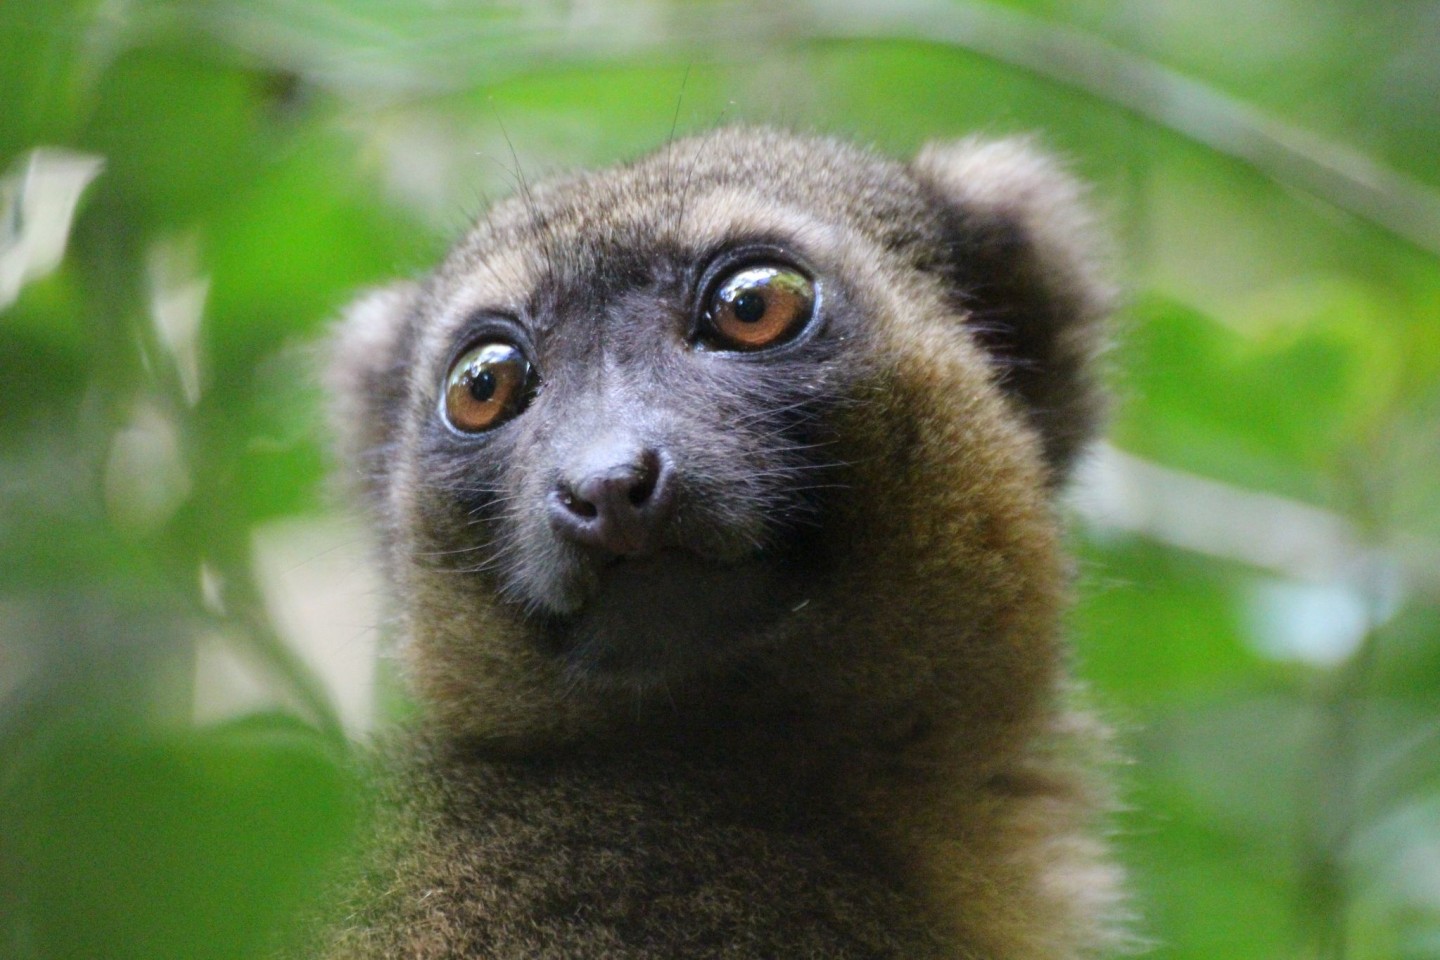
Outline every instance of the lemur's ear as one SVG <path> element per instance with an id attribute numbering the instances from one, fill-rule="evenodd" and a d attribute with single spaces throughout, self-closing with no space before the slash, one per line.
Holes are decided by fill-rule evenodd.
<path id="1" fill-rule="evenodd" d="M 1083 187 L 1054 160 L 1023 139 L 969 140 L 926 145 L 911 164 L 912 173 L 947 212 L 950 253 L 938 268 L 944 273 L 975 337 L 994 357 L 1003 389 L 1019 400 L 1039 434 L 1055 481 L 1063 481 L 1078 451 L 1096 432 L 1106 407 L 1095 363 L 1105 343 L 1104 321 L 1115 296 L 1101 269 L 1108 251 L 1085 204 Z"/>
<path id="2" fill-rule="evenodd" d="M 330 420 L 335 440 L 334 446 L 342 462 L 345 476 L 353 481 L 367 498 L 380 491 L 406 401 L 410 336 L 420 295 L 419 284 L 399 282 L 368 291 L 346 308 L 328 343 L 326 381 L 331 399 Z"/>

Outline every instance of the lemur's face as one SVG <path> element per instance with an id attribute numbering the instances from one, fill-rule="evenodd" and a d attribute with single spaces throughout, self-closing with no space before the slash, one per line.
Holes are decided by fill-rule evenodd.
<path id="1" fill-rule="evenodd" d="M 843 447 L 834 436 L 837 407 L 852 399 L 864 366 L 852 342 L 865 327 L 831 252 L 790 227 L 779 210 L 767 225 L 742 223 L 677 235 L 664 220 L 582 208 L 568 224 L 533 231 L 530 248 L 478 245 L 463 281 L 443 294 L 452 322 L 428 341 L 416 397 L 424 412 L 414 449 L 422 495 L 418 555 L 437 570 L 482 580 L 535 621 L 548 650 L 585 675 L 642 681 L 692 669 L 739 649 L 804 599 L 825 566 L 820 541 L 811 534 L 827 517 L 827 502 L 846 481 Z"/>
<path id="2" fill-rule="evenodd" d="M 750 669 L 768 651 L 795 651 L 792 661 L 767 663 L 771 674 L 846 668 L 871 631 L 898 632 L 944 617 L 950 650 L 994 630 L 1027 582 L 1020 567 L 1051 564 L 1042 452 L 1068 457 L 1068 421 L 1029 419 L 1032 399 L 1079 408 L 1076 423 L 1091 419 L 1077 360 L 1090 341 L 1060 339 L 1060 320 L 1089 308 L 1069 295 L 997 194 L 980 181 L 975 209 L 951 205 L 935 174 L 827 141 L 734 130 L 675 144 L 633 165 L 529 189 L 493 209 L 429 279 L 355 310 L 341 343 L 342 412 L 359 420 L 352 443 L 376 501 L 425 686 L 463 712 L 482 686 L 666 688 L 672 680 Z M 925 659 L 866 652 L 895 664 L 897 696 Z"/>
<path id="3" fill-rule="evenodd" d="M 476 581 L 528 618 L 543 649 L 586 677 L 642 683 L 694 671 L 747 648 L 819 590 L 828 568 L 826 539 L 816 533 L 836 517 L 836 502 L 855 495 L 850 461 L 863 453 L 839 435 L 840 418 L 855 415 L 873 375 L 866 342 L 873 326 L 854 262 L 864 244 L 839 203 L 795 205 L 823 179 L 803 169 L 777 183 L 764 154 L 716 165 L 681 155 L 620 180 L 579 181 L 504 205 L 441 269 L 431 295 L 433 316 L 417 342 L 410 377 L 413 428 L 402 456 L 414 463 L 415 561 L 437 574 Z"/>

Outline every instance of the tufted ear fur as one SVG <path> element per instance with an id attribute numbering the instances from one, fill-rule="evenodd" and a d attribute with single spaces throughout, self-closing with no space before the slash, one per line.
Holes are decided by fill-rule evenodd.
<path id="1" fill-rule="evenodd" d="M 331 337 L 325 381 L 331 401 L 330 420 L 344 475 L 369 500 L 381 489 L 391 446 L 404 408 L 409 351 L 407 341 L 421 289 L 413 282 L 399 282 L 365 292 L 345 310 Z"/>
<path id="2" fill-rule="evenodd" d="M 1055 162 L 1024 139 L 970 140 L 926 145 L 911 164 L 912 173 L 945 212 L 948 258 L 936 268 L 950 281 L 958 306 L 967 312 L 973 335 L 995 358 L 1003 389 L 1020 401 L 1041 438 L 1054 482 L 1063 482 L 1078 452 L 1097 430 L 1106 406 L 1095 363 L 1105 341 L 1103 320 L 1112 307 L 1113 293 L 1100 268 L 1107 254 L 1083 199 L 1083 187 Z"/>

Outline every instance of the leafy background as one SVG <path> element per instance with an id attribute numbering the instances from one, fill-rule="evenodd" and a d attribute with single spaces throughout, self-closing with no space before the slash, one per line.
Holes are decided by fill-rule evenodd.
<path id="1" fill-rule="evenodd" d="M 311 376 L 318 334 L 357 288 L 424 269 L 485 202 L 544 172 L 635 155 L 679 133 L 747 119 L 840 133 L 904 156 L 930 137 L 1036 131 L 1088 178 L 1119 236 L 1117 261 L 1130 297 L 1110 359 L 1120 401 L 1111 434 L 1071 496 L 1082 597 L 1073 619 L 1080 666 L 1130 758 L 1115 833 L 1155 957 L 1440 957 L 1440 155 L 1440 5 L 1416 0 L 1160 0 L 812 2 L 229 0 L 5 0 L 0 9 L 0 955 L 12 957 L 255 957 L 353 831 L 356 803 L 347 740 L 404 706 L 375 654 L 384 625 L 360 539 L 326 494 L 323 422 Z"/>

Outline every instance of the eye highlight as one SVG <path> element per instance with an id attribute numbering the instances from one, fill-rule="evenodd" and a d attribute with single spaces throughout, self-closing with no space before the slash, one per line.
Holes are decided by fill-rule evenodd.
<path id="1" fill-rule="evenodd" d="M 814 284 L 805 276 L 792 268 L 778 265 L 751 265 L 729 274 L 713 290 L 706 306 L 705 317 L 714 339 L 724 348 L 738 350 L 758 350 L 787 341 L 804 327 L 813 313 L 815 302 Z"/>
<path id="2" fill-rule="evenodd" d="M 444 418 L 456 430 L 467 433 L 476 433 L 491 429 L 522 412 L 528 404 L 534 391 L 535 377 L 531 366 L 520 349 L 511 343 L 497 341 L 479 344 L 466 352 L 456 361 L 446 376 L 441 406 Z"/>

